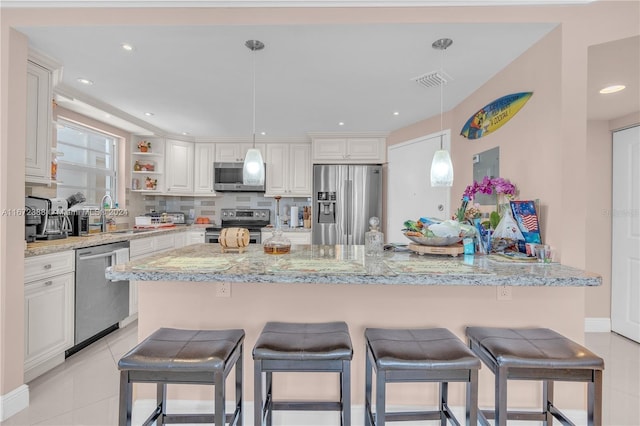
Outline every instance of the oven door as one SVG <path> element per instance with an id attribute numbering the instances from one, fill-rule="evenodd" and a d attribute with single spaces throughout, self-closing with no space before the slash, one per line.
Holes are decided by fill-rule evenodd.
<path id="1" fill-rule="evenodd" d="M 216 230 L 217 231 L 207 231 L 205 234 L 205 243 L 219 243 L 220 231 Z M 255 231 L 256 230 L 250 230 L 249 235 L 249 244 L 261 244 L 261 233 L 259 230 Z"/>
<path id="2" fill-rule="evenodd" d="M 220 231 L 207 231 L 204 235 L 204 243 L 213 243 L 218 244 L 220 241 Z M 261 239 L 262 235 L 259 230 L 255 231 L 249 230 L 249 244 L 261 244 L 262 240 Z"/>

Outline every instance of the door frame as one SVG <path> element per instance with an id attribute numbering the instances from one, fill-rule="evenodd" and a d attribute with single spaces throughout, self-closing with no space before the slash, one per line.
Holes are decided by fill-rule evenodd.
<path id="1" fill-rule="evenodd" d="M 390 160 L 389 162 L 391 150 L 401 148 L 421 142 L 430 143 L 432 139 L 439 139 L 442 135 L 442 147 L 451 153 L 451 129 L 446 129 L 428 134 L 409 140 L 387 146 L 387 166 L 385 184 L 384 199 L 385 201 L 383 214 L 386 219 L 384 222 L 385 237 L 385 241 L 389 242 L 388 232 L 389 226 L 394 226 L 390 223 L 389 210 L 389 189 L 391 176 L 391 172 L 389 168 Z M 451 204 L 451 191 L 449 190 L 445 195 L 444 207 L 441 216 L 445 219 L 448 217 Z M 430 166 L 430 161 L 426 163 Z M 430 182 L 426 181 L 427 185 Z"/>

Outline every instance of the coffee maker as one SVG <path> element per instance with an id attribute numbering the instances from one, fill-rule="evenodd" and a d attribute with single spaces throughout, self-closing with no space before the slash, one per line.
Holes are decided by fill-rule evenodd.
<path id="1" fill-rule="evenodd" d="M 25 226 L 33 226 L 35 222 L 35 238 L 39 240 L 65 239 L 72 229 L 71 222 L 68 213 L 69 202 L 65 199 L 61 198 L 55 198 L 51 199 L 31 196 L 25 197 L 25 205 L 26 209 L 29 213 L 29 220 L 25 222 Z M 40 216 L 40 221 L 35 220 L 35 216 Z M 32 234 L 26 230 L 25 235 Z"/>

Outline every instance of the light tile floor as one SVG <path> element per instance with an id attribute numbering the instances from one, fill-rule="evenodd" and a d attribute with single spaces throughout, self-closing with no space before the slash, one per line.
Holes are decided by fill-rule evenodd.
<path id="1" fill-rule="evenodd" d="M 68 359 L 61 365 L 29 383 L 30 403 L 28 408 L 0 424 L 4 426 L 49 425 L 67 426 L 72 425 L 117 425 L 117 418 L 119 377 L 116 365 L 121 356 L 136 344 L 138 327 L 134 323 L 109 335 Z M 613 333 L 587 333 L 586 346 L 605 359 L 603 406 L 604 426 L 640 426 L 640 345 Z M 251 423 L 251 418 L 245 418 L 245 423 Z M 358 425 L 360 419 L 353 419 Z M 527 422 L 530 426 L 536 423 Z"/>

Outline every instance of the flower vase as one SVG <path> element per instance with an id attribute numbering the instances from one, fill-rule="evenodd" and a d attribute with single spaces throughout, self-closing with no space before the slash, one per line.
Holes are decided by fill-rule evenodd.
<path id="1" fill-rule="evenodd" d="M 140 152 L 146 152 L 148 151 L 148 147 L 144 146 L 142 146 L 139 148 Z"/>

